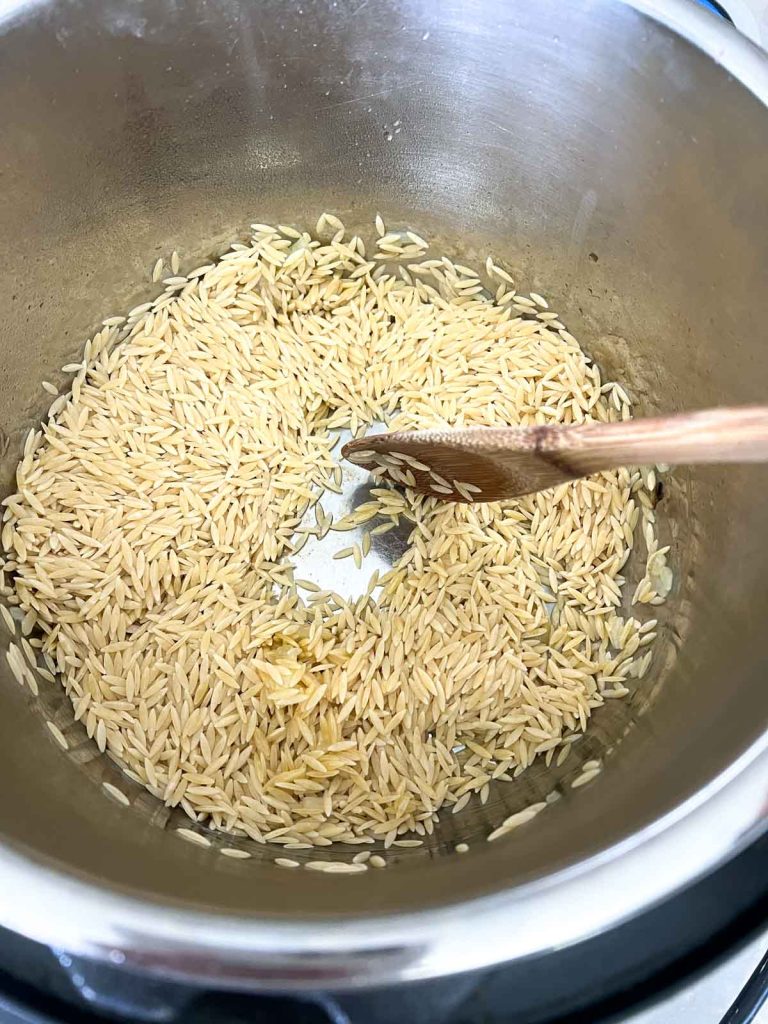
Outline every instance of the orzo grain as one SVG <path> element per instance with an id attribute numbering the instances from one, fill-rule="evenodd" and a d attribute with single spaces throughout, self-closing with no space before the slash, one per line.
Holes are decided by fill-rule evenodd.
<path id="1" fill-rule="evenodd" d="M 626 394 L 609 389 L 569 333 L 534 315 L 541 295 L 502 306 L 484 292 L 475 272 L 443 258 L 412 265 L 402 278 L 386 262 L 426 243 L 408 231 L 389 232 L 377 216 L 378 246 L 394 250 L 375 266 L 332 214 L 317 224 L 326 241 L 257 224 L 250 244 L 237 244 L 218 261 L 169 282 L 161 298 L 110 319 L 85 351 L 90 364 L 70 363 L 64 371 L 78 374 L 71 395 L 58 397 L 40 436 L 32 437 L 17 474 L 18 493 L 7 499 L 4 539 L 18 602 L 42 638 L 48 670 L 56 671 L 89 733 L 129 774 L 202 823 L 294 849 L 379 839 L 388 848 L 408 829 L 430 834 L 440 806 L 462 807 L 495 779 L 508 780 L 586 727 L 591 713 L 626 683 L 644 626 L 617 611 L 640 508 L 650 567 L 635 599 L 657 604 L 672 581 L 655 538 L 654 513 L 634 496 L 642 490 L 641 476 L 622 469 L 503 504 L 454 504 L 383 486 L 373 487 L 370 505 L 334 523 L 317 505 L 317 527 L 298 533 L 301 519 L 329 482 L 340 480 L 333 453 L 342 427 L 357 435 L 379 420 L 394 430 L 453 425 L 534 424 L 545 408 L 548 422 L 608 421 L 629 415 Z M 413 526 L 407 552 L 357 603 L 293 577 L 292 555 L 311 533 L 354 529 L 378 516 L 387 520 L 369 531 L 378 537 L 400 520 Z M 308 870 L 349 872 L 386 866 L 382 856 L 359 857 L 351 864 L 306 863 Z M 176 829 L 188 842 L 210 845 L 198 831 Z M 366 551 L 356 545 L 336 554 L 361 561 Z M 23 679 L 21 653 L 12 647 L 10 666 Z M 48 721 L 53 737 L 66 747 L 62 732 Z M 453 485 L 435 477 L 438 494 Z M 489 272 L 513 280 L 490 261 Z"/>

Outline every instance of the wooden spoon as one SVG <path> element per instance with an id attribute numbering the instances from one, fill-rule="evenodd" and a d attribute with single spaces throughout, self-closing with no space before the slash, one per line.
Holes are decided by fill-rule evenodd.
<path id="1" fill-rule="evenodd" d="M 493 501 L 507 499 L 542 490 L 601 471 L 627 465 L 768 462 L 768 405 L 712 410 L 612 423 L 510 427 L 484 427 L 371 434 L 343 445 L 342 456 L 369 469 L 386 466 L 386 475 L 399 484 L 409 483 L 417 491 L 450 501 Z"/>

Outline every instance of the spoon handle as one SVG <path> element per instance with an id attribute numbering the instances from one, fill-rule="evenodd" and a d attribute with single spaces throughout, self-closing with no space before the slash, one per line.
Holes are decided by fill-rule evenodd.
<path id="1" fill-rule="evenodd" d="M 768 461 L 768 407 L 763 406 L 718 409 L 608 424 L 592 424 L 555 428 L 542 439 L 541 453 L 561 454 L 571 468 L 584 475 L 619 465 L 638 465 L 658 463 L 684 464 Z"/>

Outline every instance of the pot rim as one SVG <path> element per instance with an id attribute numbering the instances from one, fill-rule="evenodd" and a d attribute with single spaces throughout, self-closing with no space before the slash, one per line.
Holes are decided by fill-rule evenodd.
<path id="1" fill-rule="evenodd" d="M 443 908 L 351 919 L 323 917 L 288 921 L 193 910 L 155 901 L 147 901 L 80 879 L 0 844 L 1 924 L 39 942 L 172 977 L 260 988 L 345 988 L 432 977 L 479 968 L 548 951 L 582 940 L 616 925 L 665 898 L 728 859 L 765 830 L 765 796 L 768 792 L 768 732 L 726 769 L 668 814 L 613 846 L 553 875 L 489 896 L 462 901 Z M 687 0 L 621 0 L 676 33 L 712 58 L 768 107 L 768 60 L 763 52 L 719 17 Z M 2 27 L 14 24 L 14 12 L 39 6 L 10 0 Z"/>
<path id="2" fill-rule="evenodd" d="M 768 788 L 768 733 L 724 771 L 674 810 L 621 842 L 555 874 L 500 893 L 459 902 L 443 908 L 352 919 L 321 918 L 286 921 L 197 911 L 143 900 L 99 887 L 32 860 L 9 848 L 0 848 L 0 875 L 5 883 L 0 915 L 2 925 L 48 945 L 169 977 L 260 989 L 349 988 L 428 978 L 471 970 L 554 950 L 598 934 L 653 906 L 736 854 L 765 831 Z"/>

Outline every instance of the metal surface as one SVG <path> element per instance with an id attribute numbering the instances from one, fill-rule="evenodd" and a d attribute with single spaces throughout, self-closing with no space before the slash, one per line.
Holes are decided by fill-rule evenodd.
<path id="1" fill-rule="evenodd" d="M 754 978 L 754 971 L 764 964 L 765 951 L 768 946 L 768 934 L 762 934 L 737 953 L 671 998 L 658 1005 L 631 1015 L 624 1024 L 748 1024 L 768 1024 L 768 1010 L 760 994 L 751 998 L 743 990 Z M 737 1005 L 748 1006 L 747 1014 L 740 1021 L 733 1017 Z"/>
<path id="2" fill-rule="evenodd" d="M 338 1024 L 387 1024 L 401 1020 L 414 1024 L 605 1024 L 633 1019 L 642 1006 L 657 1005 L 656 1024 L 716 1024 L 762 956 L 768 939 L 764 925 L 768 903 L 768 834 L 733 859 L 681 893 L 602 935 L 535 957 L 489 969 L 425 981 L 352 992 L 301 992 L 292 996 L 217 990 L 217 985 L 140 976 L 121 967 L 49 949 L 0 928 L 0 1024 L 6 1024 L 4 1011 L 10 1007 L 34 1024 L 97 1024 L 106 1017 L 129 1021 L 165 1021 L 169 1024 L 229 1024 L 240 1020 L 304 1024 L 329 1016 Z M 762 933 L 760 950 L 752 944 L 749 957 L 734 952 L 748 936 Z M 737 999 L 742 1013 L 756 1006 L 762 993 L 753 991 Z"/>
<path id="3" fill-rule="evenodd" d="M 490 250 L 528 287 L 547 294 L 601 366 L 624 381 L 644 411 L 764 400 L 768 369 L 764 286 L 768 252 L 768 65 L 758 51 L 711 15 L 680 0 L 642 6 L 687 35 L 689 42 L 634 8 L 609 2 L 411 0 L 282 2 L 73 0 L 8 7 L 0 31 L 0 301 L 2 486 L 8 488 L 24 430 L 44 409 L 40 379 L 52 380 L 102 318 L 149 298 L 148 269 L 156 256 L 178 248 L 184 270 L 199 264 L 254 219 L 310 224 L 325 207 L 359 227 L 375 213 L 430 233 L 466 263 Z M 40 704 L 71 739 L 68 757 L 51 742 L 39 713 L 2 668 L 0 730 L 0 922 L 44 941 L 180 975 L 212 976 L 257 985 L 355 984 L 444 973 L 552 948 L 601 930 L 654 902 L 728 855 L 762 828 L 768 788 L 764 530 L 768 475 L 754 466 L 673 474 L 662 508 L 678 581 L 652 677 L 628 700 L 604 709 L 564 774 L 565 797 L 507 842 L 486 845 L 482 839 L 500 818 L 559 782 L 538 768 L 442 825 L 426 851 L 402 850 L 387 870 L 359 878 L 280 871 L 257 846 L 250 861 L 234 861 L 178 840 L 158 802 L 133 790 L 129 809 L 109 802 L 99 784 L 118 771 L 83 740 L 57 690 L 41 691 Z M 580 760 L 607 754 L 605 771 L 591 786 L 569 791 Z M 458 838 L 473 846 L 462 859 L 451 852 Z"/>

